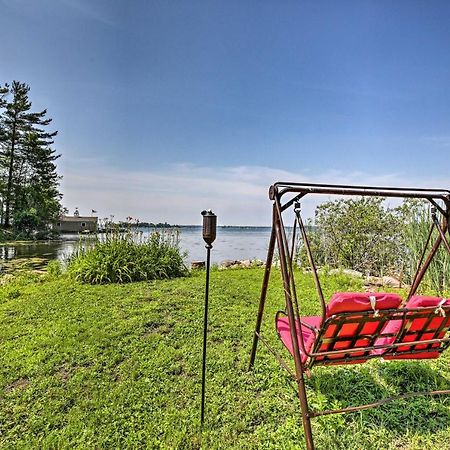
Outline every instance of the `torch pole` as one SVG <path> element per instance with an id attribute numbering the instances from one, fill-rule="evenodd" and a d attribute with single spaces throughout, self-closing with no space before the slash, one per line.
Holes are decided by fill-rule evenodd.
<path id="1" fill-rule="evenodd" d="M 210 253 L 212 246 L 211 244 L 207 244 L 206 247 L 207 251 L 206 272 L 205 300 L 204 315 L 203 343 L 203 353 L 202 376 L 202 385 L 201 408 L 201 430 L 203 430 L 204 421 L 205 405 L 205 395 L 206 373 L 206 360 L 207 338 L 208 314 L 209 288 L 210 261 Z"/>
<path id="2" fill-rule="evenodd" d="M 203 228 L 202 233 L 205 246 L 207 250 L 205 294 L 204 316 L 203 333 L 203 350 L 202 373 L 202 383 L 201 406 L 201 432 L 203 430 L 205 411 L 206 364 L 207 337 L 208 317 L 209 286 L 210 266 L 210 254 L 213 243 L 216 237 L 216 232 L 217 216 L 210 210 L 205 210 L 200 213 L 203 217 Z"/>

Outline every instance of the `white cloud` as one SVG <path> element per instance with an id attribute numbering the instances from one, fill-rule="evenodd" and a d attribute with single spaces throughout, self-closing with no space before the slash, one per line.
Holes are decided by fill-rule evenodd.
<path id="1" fill-rule="evenodd" d="M 102 218 L 114 214 L 118 220 L 130 215 L 143 221 L 157 222 L 162 221 L 179 224 L 199 224 L 201 220 L 200 211 L 206 208 L 211 208 L 218 214 L 220 225 L 269 225 L 271 218 L 271 204 L 267 195 L 269 186 L 276 181 L 285 181 L 392 186 L 450 186 L 450 180 L 412 180 L 399 173 L 387 173 L 380 176 L 362 172 L 325 171 L 321 173 L 295 173 L 290 171 L 257 166 L 245 166 L 218 168 L 185 164 L 172 165 L 164 170 L 148 170 L 136 171 L 107 168 L 97 162 L 88 168 L 78 169 L 76 165 L 63 173 L 62 190 L 64 194 L 63 203 L 72 210 L 75 206 L 79 207 L 81 212 L 87 214 L 94 208 Z M 312 216 L 317 201 L 313 199 L 304 200 L 303 208 L 305 216 Z"/>

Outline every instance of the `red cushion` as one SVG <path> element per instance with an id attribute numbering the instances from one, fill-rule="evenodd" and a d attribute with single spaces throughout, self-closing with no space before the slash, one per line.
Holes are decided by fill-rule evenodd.
<path id="1" fill-rule="evenodd" d="M 293 355 L 293 350 L 288 317 L 284 316 L 282 317 L 278 317 L 276 324 L 278 333 L 283 343 L 291 354 Z M 315 340 L 315 334 L 311 329 L 305 326 L 302 326 L 303 340 L 306 351 L 310 352 Z M 302 322 L 306 323 L 316 328 L 320 328 L 321 320 L 321 316 L 308 316 L 301 318 Z M 300 331 L 300 327 L 297 321 L 296 325 L 300 354 L 302 362 L 306 362 L 307 356 L 302 350 L 300 340 L 302 337 Z"/>
<path id="2" fill-rule="evenodd" d="M 396 309 L 401 302 L 401 298 L 398 294 L 384 293 L 357 293 L 345 292 L 343 293 L 335 293 L 331 298 L 326 311 L 326 318 L 330 317 L 335 314 L 367 311 L 372 309 L 370 298 L 372 295 L 376 300 L 376 309 Z M 351 318 L 358 318 L 361 316 L 356 314 L 351 316 L 348 323 L 343 325 L 339 333 L 339 337 L 346 339 L 336 343 L 333 349 L 337 350 L 350 348 L 352 340 L 358 328 L 358 323 L 351 322 Z M 289 325 L 289 321 L 287 317 L 279 317 L 276 325 L 280 338 L 291 354 L 293 354 Z M 315 342 L 316 336 L 309 327 L 302 326 L 304 346 L 307 352 L 312 351 Z M 313 316 L 311 317 L 303 317 L 300 319 L 318 329 L 321 327 L 321 316 Z M 361 334 L 369 335 L 375 331 L 379 323 L 378 321 L 366 323 L 360 333 Z M 334 334 L 336 325 L 331 324 L 325 331 L 323 338 L 331 338 Z M 370 341 L 366 338 L 356 340 L 355 347 L 366 347 Z M 336 359 L 338 363 L 342 362 L 345 354 L 330 356 L 329 359 Z M 331 349 L 330 345 L 326 343 L 321 345 L 319 351 L 326 351 Z M 302 362 L 306 361 L 307 357 L 302 351 L 301 345 L 299 340 L 299 346 Z M 296 324 L 298 339 L 301 339 L 299 323 Z M 358 356 L 363 355 L 363 352 L 356 352 L 351 355 Z M 366 358 L 352 362 L 364 362 Z M 317 361 L 323 360 L 325 357 L 318 357 Z"/>
<path id="3" fill-rule="evenodd" d="M 445 318 L 438 315 L 428 324 L 427 329 L 431 331 L 419 336 L 427 322 L 427 318 L 421 318 L 413 319 L 409 331 L 414 333 L 405 335 L 401 342 L 409 342 L 418 340 L 419 338 L 425 340 L 434 338 L 435 332 L 445 319 L 444 328 L 448 325 L 450 318 Z M 437 307 L 443 299 L 441 297 L 421 296 L 412 296 L 405 307 L 411 309 L 418 308 Z M 376 340 L 375 345 L 386 345 L 394 343 L 396 336 L 402 325 L 402 320 L 392 320 L 387 323 L 381 334 L 394 334 L 394 336 L 382 337 Z M 386 355 L 386 359 L 425 359 L 436 358 L 440 355 L 438 351 L 428 351 L 422 353 L 398 355 Z M 378 355 L 384 354 L 389 351 L 385 349 L 380 349 L 371 351 L 371 354 Z M 407 351 L 411 350 L 411 346 L 401 346 L 397 348 L 397 352 Z M 426 349 L 427 343 L 422 346 L 418 345 L 415 349 Z M 450 306 L 450 298 L 442 305 Z M 443 338 L 445 331 L 439 333 L 438 338 Z M 439 348 L 439 344 L 433 344 L 433 347 Z"/>
<path id="4" fill-rule="evenodd" d="M 326 317 L 330 317 L 335 314 L 344 313 L 355 313 L 373 310 L 369 297 L 375 297 L 375 310 L 397 309 L 402 300 L 399 295 L 390 293 L 356 293 L 346 292 L 344 293 L 337 293 L 333 295 L 327 308 Z M 353 338 L 358 331 L 360 315 L 356 314 L 346 317 L 346 322 L 341 328 L 337 337 L 341 338 L 340 341 L 335 343 L 333 347 L 327 343 L 323 343 L 318 350 L 323 352 L 333 350 L 340 350 L 354 348 L 364 348 L 370 345 L 370 337 L 377 329 L 379 325 L 379 320 L 375 320 L 364 324 L 358 335 L 368 337 L 361 337 L 352 345 Z M 335 337 L 336 324 L 329 324 L 324 334 L 324 339 Z M 345 359 L 345 354 L 331 355 L 327 358 L 334 359 L 338 363 Z M 351 353 L 351 356 L 364 356 L 364 351 Z M 353 360 L 352 363 L 360 363 L 366 361 L 366 357 L 359 360 Z M 323 360 L 325 357 L 317 357 L 317 361 Z"/>
<path id="5" fill-rule="evenodd" d="M 345 292 L 343 293 L 335 293 L 331 298 L 327 308 L 326 316 L 329 317 L 335 314 L 345 312 L 355 312 L 371 310 L 372 309 L 370 301 L 371 296 L 375 297 L 376 301 L 376 309 L 397 309 L 402 300 L 399 295 L 390 293 L 359 293 Z"/>

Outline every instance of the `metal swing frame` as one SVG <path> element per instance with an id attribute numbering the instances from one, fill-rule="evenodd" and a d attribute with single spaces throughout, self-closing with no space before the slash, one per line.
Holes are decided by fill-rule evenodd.
<path id="1" fill-rule="evenodd" d="M 254 364 L 259 340 L 263 343 L 296 382 L 307 449 L 314 450 L 314 446 L 310 418 L 324 415 L 357 411 L 378 406 L 393 400 L 421 395 L 431 395 L 450 394 L 450 390 L 405 393 L 394 397 L 385 398 L 369 404 L 339 409 L 314 412 L 309 408 L 305 385 L 305 376 L 314 365 L 337 364 L 333 357 L 340 358 L 340 363 L 352 363 L 362 359 L 381 358 L 381 354 L 373 354 L 372 350 L 383 349 L 383 355 L 412 355 L 426 351 L 440 353 L 450 345 L 449 329 L 450 325 L 450 306 L 445 306 L 439 310 L 447 317 L 433 334 L 433 339 L 421 339 L 437 312 L 436 307 L 428 308 L 407 309 L 403 306 L 416 292 L 435 255 L 442 243 L 450 255 L 450 246 L 447 236 L 450 232 L 450 190 L 434 189 L 358 186 L 277 182 L 269 188 L 269 197 L 273 202 L 272 226 L 250 359 L 250 370 Z M 323 194 L 330 195 L 424 199 L 431 204 L 432 224 L 407 298 L 398 309 L 377 311 L 377 326 L 375 331 L 369 338 L 359 334 L 366 323 L 374 320 L 374 312 L 342 313 L 326 318 L 326 305 L 304 224 L 301 217 L 299 201 L 306 196 Z M 312 351 L 307 351 L 303 340 L 302 327 L 309 327 L 301 319 L 295 284 L 293 266 L 295 235 L 295 226 L 290 249 L 283 220 L 283 213 L 294 205 L 294 210 L 312 272 L 317 292 L 322 308 L 322 324 L 320 330 L 314 330 L 318 333 Z M 289 326 L 295 369 L 295 374 L 283 359 L 261 335 L 261 328 L 275 246 L 277 245 L 284 291 L 286 310 L 277 312 L 286 314 L 289 320 Z M 352 341 L 353 345 L 360 339 L 369 339 L 366 347 L 348 348 L 341 350 L 333 350 L 334 345 L 339 341 L 339 331 L 349 320 L 353 324 L 357 324 L 357 331 Z M 383 345 L 375 345 L 377 338 L 388 336 L 382 332 L 384 325 L 391 320 L 402 320 L 402 325 L 392 343 Z M 415 334 L 413 340 L 408 342 L 407 348 L 402 340 L 408 333 L 409 327 L 414 319 L 425 319 L 424 330 Z M 336 331 L 332 337 L 325 339 L 325 330 L 333 326 Z M 439 232 L 427 256 L 427 251 L 435 228 Z M 321 344 L 326 341 L 329 345 L 326 351 L 321 350 Z M 300 350 L 308 357 L 303 363 Z M 299 323 L 299 334 L 295 323 Z"/>

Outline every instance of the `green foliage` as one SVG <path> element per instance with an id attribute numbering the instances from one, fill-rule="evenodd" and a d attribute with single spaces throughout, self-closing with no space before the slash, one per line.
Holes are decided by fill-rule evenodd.
<path id="1" fill-rule="evenodd" d="M 46 269 L 48 274 L 52 276 L 58 276 L 62 274 L 63 272 L 63 268 L 61 262 L 58 260 L 52 260 L 48 262 Z"/>
<path id="2" fill-rule="evenodd" d="M 0 223 L 6 229 L 13 227 L 13 232 L 25 238 L 35 237 L 49 232 L 49 225 L 56 217 L 60 209 L 59 176 L 57 175 L 55 162 L 59 157 L 51 147 L 56 132 L 47 132 L 45 128 L 51 123 L 51 119 L 46 118 L 47 111 L 31 112 L 32 105 L 29 99 L 29 85 L 15 81 L 11 85 L 6 84 L 0 87 Z"/>
<path id="3" fill-rule="evenodd" d="M 7 449 L 243 449 L 305 449 L 298 399 L 289 377 L 266 348 L 260 344 L 253 371 L 247 369 L 264 269 L 253 269 L 213 271 L 211 277 L 207 369 L 206 414 L 204 433 L 199 432 L 200 419 L 201 369 L 204 273 L 196 271 L 192 276 L 177 279 L 126 284 L 83 285 L 65 276 L 40 282 L 36 280 L 0 290 L 0 346 L 2 361 L 0 365 L 0 447 Z M 390 403 L 378 408 L 351 414 L 315 418 L 312 425 L 317 449 L 338 450 L 445 450 L 450 439 L 450 400 L 447 395 L 433 398 L 416 398 Z M 450 353 L 444 353 L 437 361 L 374 361 L 359 365 L 315 368 L 306 383 L 311 406 L 315 409 L 363 404 L 385 396 L 407 391 L 448 388 Z M 272 271 L 262 331 L 264 336 L 292 365 L 292 360 L 278 340 L 273 324 L 274 313 L 283 305 L 283 290 L 279 270 Z M 296 273 L 302 312 L 309 315 L 320 312 L 311 275 Z M 357 280 L 342 276 L 323 275 L 323 286 L 327 299 L 334 291 L 361 289 Z M 8 292 L 20 291 L 20 296 L 8 299 Z"/>
<path id="4" fill-rule="evenodd" d="M 77 280 L 86 283 L 96 284 L 115 283 L 124 283 L 136 281 L 171 278 L 183 276 L 188 273 L 183 261 L 183 255 L 178 246 L 177 236 L 171 233 L 154 232 L 146 239 L 140 240 L 136 233 L 127 233 L 113 232 L 108 234 L 104 241 L 97 241 L 91 246 L 74 254 L 68 262 L 68 273 Z"/>
<path id="5" fill-rule="evenodd" d="M 352 269 L 371 275 L 382 276 L 387 274 L 401 277 L 404 282 L 411 285 L 425 245 L 432 221 L 428 202 L 407 198 L 400 207 L 390 208 L 383 205 L 384 198 L 362 198 L 358 199 L 348 199 L 327 202 L 317 207 L 315 227 L 310 227 L 309 240 L 316 265 Z M 450 287 L 450 257 L 443 244 L 435 256 L 423 281 L 424 287 L 431 289 L 436 293 L 441 293 Z M 305 248 L 301 245 L 298 257 L 301 265 L 308 265 Z M 438 231 L 434 229 L 431 242 L 435 241 Z"/>
<path id="6" fill-rule="evenodd" d="M 401 244 L 402 220 L 397 210 L 385 207 L 382 198 L 364 197 L 357 199 L 349 199 L 332 201 L 319 205 L 316 210 L 315 223 L 317 227 L 311 238 L 311 245 L 313 253 L 320 265 L 326 264 L 335 267 L 349 268 L 373 275 L 379 275 L 398 271 L 401 264 L 402 249 Z"/>
<path id="7" fill-rule="evenodd" d="M 402 238 L 405 251 L 405 255 L 403 269 L 406 281 L 411 283 L 415 273 L 425 245 L 427 240 L 432 221 L 429 207 L 427 203 L 415 200 L 409 200 L 404 202 L 403 206 L 399 209 L 401 213 L 404 224 L 402 231 Z M 432 262 L 423 280 L 423 284 L 437 293 L 441 293 L 450 287 L 450 256 L 442 243 Z M 432 236 L 431 243 L 435 241 L 438 231 L 435 229 Z M 429 244 L 428 252 L 432 246 Z"/>

